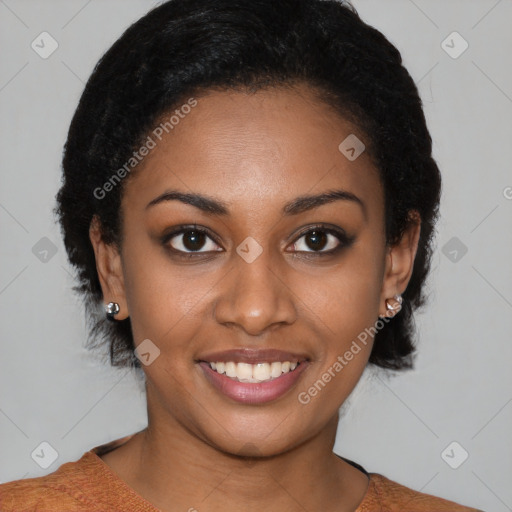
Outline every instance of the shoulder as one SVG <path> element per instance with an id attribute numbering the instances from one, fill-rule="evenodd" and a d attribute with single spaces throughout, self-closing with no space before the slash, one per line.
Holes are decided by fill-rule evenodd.
<path id="1" fill-rule="evenodd" d="M 93 504 L 86 495 L 88 486 L 86 473 L 81 470 L 90 463 L 91 453 L 86 453 L 78 461 L 64 463 L 54 472 L 44 476 L 11 481 L 0 485 L 0 511 L 5 512 L 55 512 L 59 511 L 74 512 L 90 511 Z"/>
<path id="2" fill-rule="evenodd" d="M 135 434 L 129 435 L 95 447 L 84 453 L 79 460 L 64 463 L 54 472 L 44 476 L 12 481 L 0 485 L 0 512 L 7 512 L 74 512 L 88 512 L 92 510 L 96 512 L 111 511 L 108 504 L 113 490 L 118 490 L 120 495 L 128 489 L 121 483 L 114 476 L 101 461 L 99 456 L 120 446 L 132 438 Z"/>
<path id="3" fill-rule="evenodd" d="M 370 485 L 367 495 L 356 512 L 374 512 L 377 506 L 379 510 L 386 510 L 386 512 L 397 512 L 405 510 L 408 512 L 431 512 L 434 510 L 437 512 L 483 512 L 476 509 L 464 506 L 441 498 L 415 491 L 376 473 L 370 473 Z"/>

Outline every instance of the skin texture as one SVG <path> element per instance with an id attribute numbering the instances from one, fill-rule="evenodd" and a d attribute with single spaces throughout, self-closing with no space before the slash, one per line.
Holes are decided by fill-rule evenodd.
<path id="1" fill-rule="evenodd" d="M 98 222 L 91 223 L 90 233 L 105 301 L 120 303 L 119 320 L 130 316 L 136 345 L 149 338 L 161 351 L 153 363 L 145 367 L 149 426 L 120 448 L 101 458 L 137 492 L 164 511 L 196 509 L 200 511 L 263 510 L 322 510 L 353 511 L 363 499 L 368 483 L 365 475 L 332 454 L 340 408 L 360 378 L 371 352 L 372 340 L 305 406 L 296 396 L 316 382 L 351 345 L 354 339 L 386 313 L 385 300 L 404 291 L 411 276 L 421 224 L 413 221 L 399 244 L 391 248 L 385 246 L 383 190 L 376 170 L 366 152 L 350 162 L 337 147 L 352 132 L 364 141 L 365 135 L 318 100 L 306 85 L 257 91 L 253 94 L 211 91 L 199 97 L 197 106 L 153 149 L 126 184 L 122 202 L 123 238 L 120 250 L 102 241 Z M 212 388 L 196 361 L 206 353 L 242 347 L 279 349 L 307 355 L 311 362 L 295 386 L 279 399 L 259 405 L 239 404 Z M 340 228 L 356 239 L 335 255 L 315 256 L 315 245 L 308 245 L 304 230 L 320 223 Z M 282 214 L 282 206 L 301 196 L 321 193 L 340 188 L 357 195 L 365 205 L 364 211 L 355 201 L 337 200 L 291 217 Z M 226 203 L 230 215 L 210 215 L 174 199 L 146 208 L 152 200 L 169 189 L 202 194 Z M 206 237 L 193 259 L 181 259 L 170 251 L 170 247 L 187 251 L 184 234 L 162 244 L 162 237 L 172 227 L 195 224 L 209 229 L 217 240 Z M 251 264 L 239 256 L 235 249 L 250 235 L 264 250 Z M 343 243 L 327 233 L 326 243 L 317 245 L 316 254 Z"/>

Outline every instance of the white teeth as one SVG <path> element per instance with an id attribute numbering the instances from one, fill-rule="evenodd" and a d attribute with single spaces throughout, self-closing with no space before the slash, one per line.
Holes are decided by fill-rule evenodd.
<path id="1" fill-rule="evenodd" d="M 279 377 L 281 375 L 282 371 L 282 366 L 280 362 L 272 362 L 270 366 L 270 371 L 272 379 L 273 378 Z"/>
<path id="2" fill-rule="evenodd" d="M 252 365 L 247 365 L 251 367 L 252 375 L 253 379 L 260 381 L 264 381 L 269 380 L 271 376 L 270 371 L 270 363 L 261 363 L 254 365 L 254 368 L 252 368 Z"/>
<path id="3" fill-rule="evenodd" d="M 225 370 L 226 376 L 230 377 L 232 378 L 237 377 L 237 371 L 236 364 L 233 362 L 226 362 L 225 365 Z"/>
<path id="4" fill-rule="evenodd" d="M 288 361 L 284 362 L 264 362 L 255 364 L 228 362 L 210 362 L 210 367 L 218 373 L 223 374 L 233 379 L 243 382 L 248 382 L 255 383 L 269 381 L 293 370 L 300 364 L 296 361 Z"/>
<path id="5" fill-rule="evenodd" d="M 238 363 L 235 376 L 241 380 L 247 379 L 251 379 L 252 377 L 253 370 L 252 369 L 252 365 L 245 363 Z"/>

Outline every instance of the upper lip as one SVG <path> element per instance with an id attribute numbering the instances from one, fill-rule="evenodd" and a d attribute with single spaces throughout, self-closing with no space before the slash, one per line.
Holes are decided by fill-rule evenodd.
<path id="1" fill-rule="evenodd" d="M 307 355 L 284 351 L 276 349 L 259 349 L 240 348 L 229 350 L 209 353 L 198 358 L 198 361 L 213 362 L 239 362 L 253 364 L 261 362 L 302 362 L 308 360 Z"/>

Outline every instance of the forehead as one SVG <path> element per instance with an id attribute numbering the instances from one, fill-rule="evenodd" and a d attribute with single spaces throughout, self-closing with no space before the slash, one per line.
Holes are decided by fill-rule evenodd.
<path id="1" fill-rule="evenodd" d="M 291 88 L 271 88 L 252 93 L 237 91 L 210 91 L 193 99 L 197 102 L 193 108 L 177 109 L 167 113 L 154 126 L 161 129 L 149 133 L 155 144 L 130 178 L 123 201 L 146 203 L 167 189 L 195 192 L 222 198 L 223 202 L 236 208 L 248 207 L 261 209 L 262 205 L 280 204 L 301 195 L 322 192 L 329 189 L 343 188 L 378 206 L 383 199 L 379 175 L 368 154 L 363 151 L 355 160 L 350 160 L 339 148 L 341 143 L 354 137 L 364 143 L 366 137 L 359 129 L 317 98 L 305 85 Z M 168 130 L 162 129 L 166 121 Z"/>

